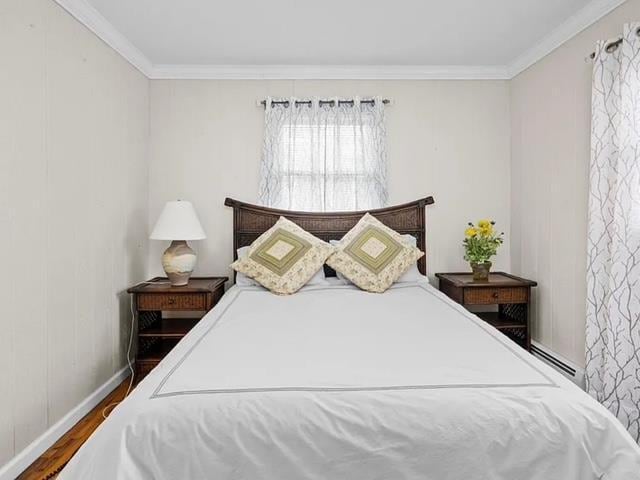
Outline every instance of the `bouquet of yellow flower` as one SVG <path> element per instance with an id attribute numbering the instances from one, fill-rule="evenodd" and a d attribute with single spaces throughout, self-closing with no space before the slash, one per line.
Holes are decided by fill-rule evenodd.
<path id="1" fill-rule="evenodd" d="M 487 280 L 491 265 L 490 258 L 497 254 L 497 249 L 503 242 L 504 232 L 496 234 L 494 228 L 495 222 L 488 220 L 479 220 L 476 226 L 470 222 L 465 232 L 465 238 L 463 242 L 465 250 L 465 260 L 470 263 L 474 276 L 474 280 Z"/>

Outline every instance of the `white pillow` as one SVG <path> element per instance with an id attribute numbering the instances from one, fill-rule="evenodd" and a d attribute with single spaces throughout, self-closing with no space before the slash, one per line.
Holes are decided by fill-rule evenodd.
<path id="1" fill-rule="evenodd" d="M 418 268 L 417 263 L 413 263 L 409 268 L 395 283 L 399 283 L 414 282 L 426 278 L 419 272 Z M 409 234 L 404 234 L 406 235 L 402 235 L 403 239 L 412 246 L 417 246 L 417 240 L 414 236 Z"/>
<path id="2" fill-rule="evenodd" d="M 417 263 L 413 263 L 405 273 L 398 278 L 395 283 L 403 283 L 414 282 L 426 278 L 418 271 Z M 402 237 L 404 241 L 408 244 L 412 246 L 417 246 L 417 239 L 412 235 L 408 234 L 404 234 Z M 339 272 L 336 271 L 337 278 L 345 283 L 352 283 Z M 337 245 L 339 242 L 339 240 L 330 240 L 330 245 Z"/>
<path id="3" fill-rule="evenodd" d="M 246 275 L 240 272 L 236 272 L 236 278 L 235 283 L 239 286 L 261 286 L 259 283 Z M 315 275 L 308 281 L 306 285 L 327 285 L 330 283 L 325 279 L 324 270 L 323 266 Z M 250 249 L 250 245 L 237 249 L 237 253 L 238 259 L 243 258 L 247 255 Z"/>
<path id="4" fill-rule="evenodd" d="M 259 286 L 260 284 L 246 275 L 240 272 L 236 272 L 236 277 L 235 281 L 236 285 L 241 286 Z M 250 248 L 249 246 L 245 246 L 237 249 L 237 257 L 242 258 L 247 255 Z"/>

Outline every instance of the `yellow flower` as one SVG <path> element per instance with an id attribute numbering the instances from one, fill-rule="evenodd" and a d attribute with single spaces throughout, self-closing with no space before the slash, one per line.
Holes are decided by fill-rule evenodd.
<path id="1" fill-rule="evenodd" d="M 479 221 L 478 222 L 478 230 L 480 235 L 485 236 L 492 236 L 494 233 L 493 223 L 489 220 L 484 219 Z"/>
<path id="2" fill-rule="evenodd" d="M 478 231 L 477 229 L 473 227 L 470 227 L 465 230 L 465 236 L 469 238 L 471 237 L 475 237 L 478 233 Z"/>
<path id="3" fill-rule="evenodd" d="M 489 236 L 493 235 L 494 231 L 492 224 L 487 227 L 485 227 L 480 229 L 480 233 L 485 236 Z"/>

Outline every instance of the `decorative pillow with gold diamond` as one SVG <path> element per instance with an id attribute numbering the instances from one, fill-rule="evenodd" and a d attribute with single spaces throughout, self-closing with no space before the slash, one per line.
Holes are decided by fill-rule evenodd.
<path id="1" fill-rule="evenodd" d="M 307 283 L 323 266 L 325 261 L 334 250 L 333 246 L 319 239 L 284 217 L 280 217 L 276 224 L 254 241 L 249 250 L 248 255 L 235 261 L 231 266 L 235 270 L 244 274 L 253 279 L 276 294 L 289 294 L 294 293 Z"/>
<path id="2" fill-rule="evenodd" d="M 336 252 L 327 260 L 327 264 L 359 287 L 368 291 L 380 293 L 385 291 L 412 265 L 425 254 L 408 242 L 398 233 L 383 224 L 373 216 L 367 213 L 360 220 L 338 243 Z"/>

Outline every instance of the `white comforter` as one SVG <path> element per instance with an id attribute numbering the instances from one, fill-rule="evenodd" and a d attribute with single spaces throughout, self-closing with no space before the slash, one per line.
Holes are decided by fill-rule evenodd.
<path id="1" fill-rule="evenodd" d="M 276 296 L 256 287 L 232 287 L 220 303 L 133 392 L 87 442 L 60 475 L 59 480 L 176 479 L 370 480 L 382 479 L 474 480 L 478 479 L 541 480 L 640 479 L 640 449 L 613 416 L 581 390 L 425 283 L 396 285 L 384 294 L 368 294 L 351 286 L 307 287 L 292 296 Z"/>

